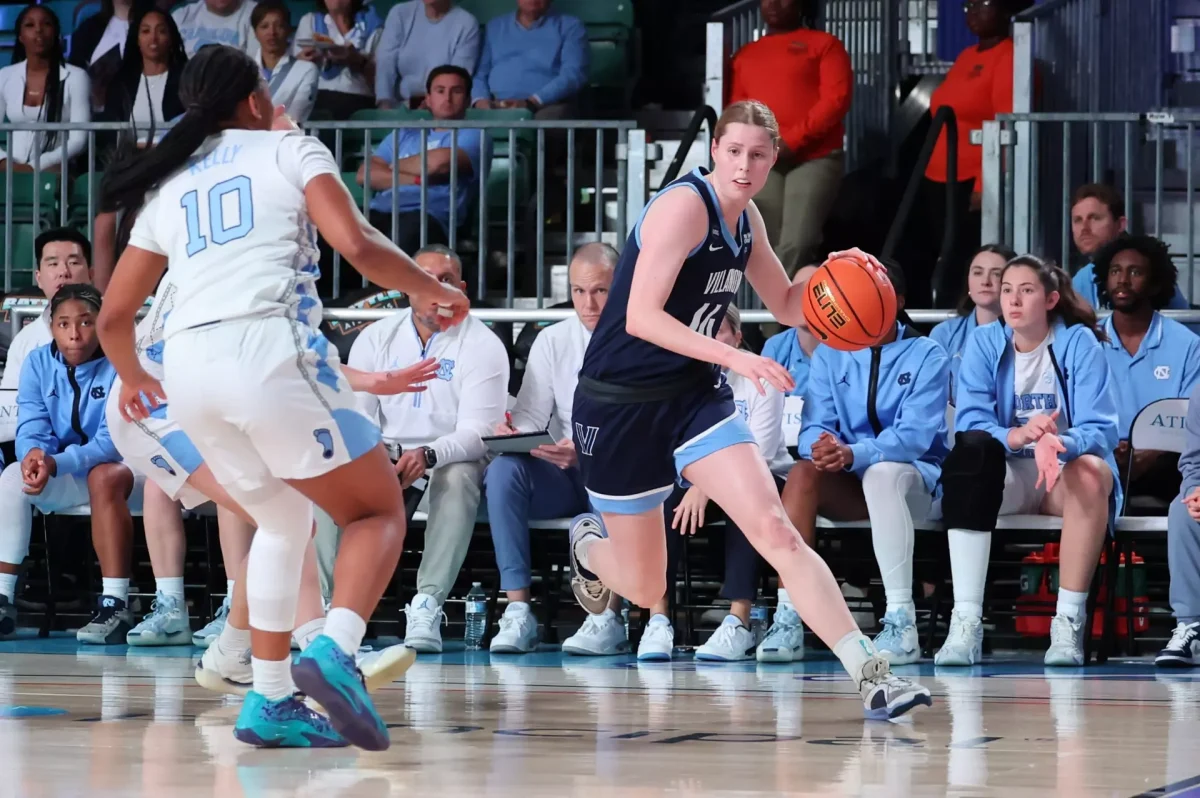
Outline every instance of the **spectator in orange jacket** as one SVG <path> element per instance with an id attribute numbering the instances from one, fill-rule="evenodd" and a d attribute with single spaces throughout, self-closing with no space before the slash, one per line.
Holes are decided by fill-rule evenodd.
<path id="1" fill-rule="evenodd" d="M 768 29 L 767 35 L 739 50 L 732 62 L 731 103 L 754 98 L 768 105 L 778 118 L 783 140 L 778 160 L 755 202 L 763 217 L 769 239 L 789 275 L 794 275 L 801 265 L 815 259 L 827 214 L 838 192 L 844 169 L 844 118 L 851 105 L 853 74 L 850 59 L 842 43 L 834 36 L 811 27 L 816 14 L 816 0 L 761 0 L 761 12 Z"/>
<path id="2" fill-rule="evenodd" d="M 982 145 L 971 142 L 971 132 L 982 129 L 984 122 L 1013 111 L 1013 42 L 1011 38 L 1011 18 L 1033 4 L 1032 0 L 964 0 L 967 27 L 978 39 L 978 44 L 968 47 L 959 54 L 944 80 L 931 96 L 930 109 L 933 114 L 944 105 L 955 111 L 957 134 L 957 184 L 952 201 L 956 209 L 955 244 L 947 263 L 957 265 L 969 263 L 970 253 L 979 248 L 981 231 Z M 923 245 L 920 257 L 906 257 L 910 307 L 931 307 L 930 280 L 941 247 L 948 208 L 947 193 L 947 135 L 944 129 L 939 137 L 924 176 L 916 216 L 925 218 L 925 224 L 913 227 Z M 952 276 L 943 289 L 943 297 L 951 303 L 959 296 L 965 276 L 965 272 Z"/>

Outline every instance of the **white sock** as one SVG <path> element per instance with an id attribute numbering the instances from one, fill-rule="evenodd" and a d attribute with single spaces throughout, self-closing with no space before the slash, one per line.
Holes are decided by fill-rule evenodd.
<path id="1" fill-rule="evenodd" d="M 182 604 L 184 600 L 184 576 L 174 577 L 156 578 L 156 591 L 170 597 L 176 598 Z"/>
<path id="2" fill-rule="evenodd" d="M 334 607 L 329 612 L 325 622 L 324 634 L 334 640 L 346 655 L 354 657 L 360 646 L 366 630 L 366 621 L 352 610 L 342 607 Z"/>
<path id="3" fill-rule="evenodd" d="M 780 587 L 777 592 L 777 609 L 787 607 L 795 611 L 794 605 L 793 605 L 786 589 L 787 588 Z"/>
<path id="4" fill-rule="evenodd" d="M 102 595 L 116 598 L 127 604 L 128 600 L 130 578 L 114 578 L 102 577 Z"/>
<path id="5" fill-rule="evenodd" d="M 509 601 L 505 610 L 505 615 L 507 615 L 511 612 L 513 614 L 526 613 L 530 612 L 530 606 L 527 602 L 517 601 Z"/>
<path id="6" fill-rule="evenodd" d="M 0 593 L 7 597 L 11 603 L 15 598 L 15 591 L 18 578 L 17 574 L 0 573 Z"/>
<path id="7" fill-rule="evenodd" d="M 863 666 L 870 659 L 878 655 L 876 648 L 871 640 L 856 629 L 846 635 L 834 645 L 833 651 L 851 677 L 857 682 Z"/>
<path id="8" fill-rule="evenodd" d="M 229 602 L 231 603 L 234 592 L 235 580 L 227 580 L 227 593 L 225 601 Z"/>
<path id="9" fill-rule="evenodd" d="M 239 655 L 251 647 L 251 632 L 247 629 L 237 629 L 232 624 L 227 622 L 224 627 L 219 637 L 218 642 L 222 651 L 232 655 Z"/>
<path id="10" fill-rule="evenodd" d="M 982 603 L 990 554 L 991 532 L 960 529 L 949 529 L 948 540 L 951 563 L 954 598 L 954 609 L 961 614 L 978 619 L 982 618 Z"/>
<path id="11" fill-rule="evenodd" d="M 1077 592 L 1060 587 L 1058 591 L 1056 613 L 1067 617 L 1075 621 L 1081 621 L 1085 613 L 1087 596 L 1087 592 Z"/>
<path id="12" fill-rule="evenodd" d="M 654 624 L 664 624 L 670 626 L 672 621 L 665 615 L 660 613 L 655 613 L 648 621 L 647 625 Z"/>
<path id="13" fill-rule="evenodd" d="M 313 639 L 321 634 L 326 624 L 326 620 L 323 616 L 302 624 L 293 631 L 293 636 L 302 651 L 307 648 Z"/>
<path id="14" fill-rule="evenodd" d="M 253 689 L 269 700 L 276 701 L 290 696 L 294 691 L 294 686 L 290 675 L 291 661 L 290 657 L 277 661 L 252 658 L 251 662 L 253 674 Z"/>

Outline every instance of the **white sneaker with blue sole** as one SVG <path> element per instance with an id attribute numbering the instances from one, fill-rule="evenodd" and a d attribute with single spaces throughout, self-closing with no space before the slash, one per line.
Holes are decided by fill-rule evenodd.
<path id="1" fill-rule="evenodd" d="M 735 615 L 728 615 L 706 642 L 695 650 L 695 660 L 714 662 L 725 662 L 749 660 L 754 657 L 756 648 L 753 633 Z"/>
<path id="2" fill-rule="evenodd" d="M 212 621 L 207 624 L 192 635 L 193 645 L 206 649 L 214 643 L 220 636 L 226 624 L 226 620 L 231 608 L 231 596 L 227 595 L 218 609 Z"/>
<path id="3" fill-rule="evenodd" d="M 874 641 L 875 645 L 881 656 L 885 657 L 892 666 L 916 663 L 921 657 L 919 638 L 914 619 L 903 609 L 897 609 L 885 615 L 882 620 L 883 629 Z"/>
<path id="4" fill-rule="evenodd" d="M 773 622 L 756 651 L 757 661 L 764 663 L 786 663 L 802 661 L 804 657 L 804 628 L 799 616 L 791 606 L 785 604 L 777 608 Z"/>
<path id="5" fill-rule="evenodd" d="M 158 592 L 151 607 L 151 612 L 126 635 L 126 643 L 131 646 L 157 646 L 190 645 L 192 634 L 186 604 L 181 598 Z"/>
<path id="6" fill-rule="evenodd" d="M 630 647 L 623 623 L 613 610 L 609 609 L 598 615 L 589 615 L 579 630 L 562 644 L 562 652 L 578 656 L 611 656 L 627 653 Z"/>
<path id="7" fill-rule="evenodd" d="M 674 647 L 674 633 L 673 626 L 665 615 L 655 614 L 648 622 L 642 634 L 637 651 L 637 659 L 641 662 L 667 662 L 671 660 Z"/>

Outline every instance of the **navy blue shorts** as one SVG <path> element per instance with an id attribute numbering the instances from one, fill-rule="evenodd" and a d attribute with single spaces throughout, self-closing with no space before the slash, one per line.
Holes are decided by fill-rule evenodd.
<path id="1" fill-rule="evenodd" d="M 721 449 L 755 440 L 734 402 L 729 386 L 709 387 L 662 400 L 624 403 L 599 400 L 581 386 L 575 393 L 572 418 L 575 444 L 584 481 L 592 506 L 601 513 L 637 514 L 659 507 L 671 493 L 678 477 L 687 466 Z"/>

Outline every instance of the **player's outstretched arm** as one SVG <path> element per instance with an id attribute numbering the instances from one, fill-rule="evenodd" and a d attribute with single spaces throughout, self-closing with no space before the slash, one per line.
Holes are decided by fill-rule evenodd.
<path id="1" fill-rule="evenodd" d="M 124 250 L 113 271 L 97 321 L 97 332 L 103 351 L 116 370 L 123 383 L 141 386 L 148 378 L 137 357 L 135 330 L 137 312 L 155 289 L 167 266 L 167 257 L 130 244 Z"/>
<path id="2" fill-rule="evenodd" d="M 767 308 L 780 324 L 790 327 L 797 327 L 803 319 L 802 304 L 804 287 L 792 284 L 785 270 L 770 244 L 762 217 L 752 201 L 747 208 L 753 236 L 753 243 L 746 270 L 746 277 Z"/>
<path id="3" fill-rule="evenodd" d="M 704 203 L 694 192 L 675 189 L 654 200 L 640 225 L 640 251 L 634 270 L 626 316 L 626 330 L 629 334 L 687 357 L 716 364 L 753 380 L 760 393 L 764 393 L 763 379 L 785 393 L 795 387 L 790 374 L 779 364 L 748 352 L 739 351 L 689 327 L 666 312 L 665 306 L 681 269 L 689 254 L 708 237 L 708 219 Z"/>
<path id="4" fill-rule="evenodd" d="M 441 283 L 427 273 L 364 218 L 339 178 L 331 174 L 320 174 L 305 185 L 305 196 L 309 215 L 326 241 L 370 281 L 385 288 L 400 291 L 410 296 L 416 294 L 429 301 L 431 311 L 436 312 L 439 305 L 450 313 L 443 313 L 449 327 L 462 321 L 469 309 L 468 298 L 455 287 Z"/>

